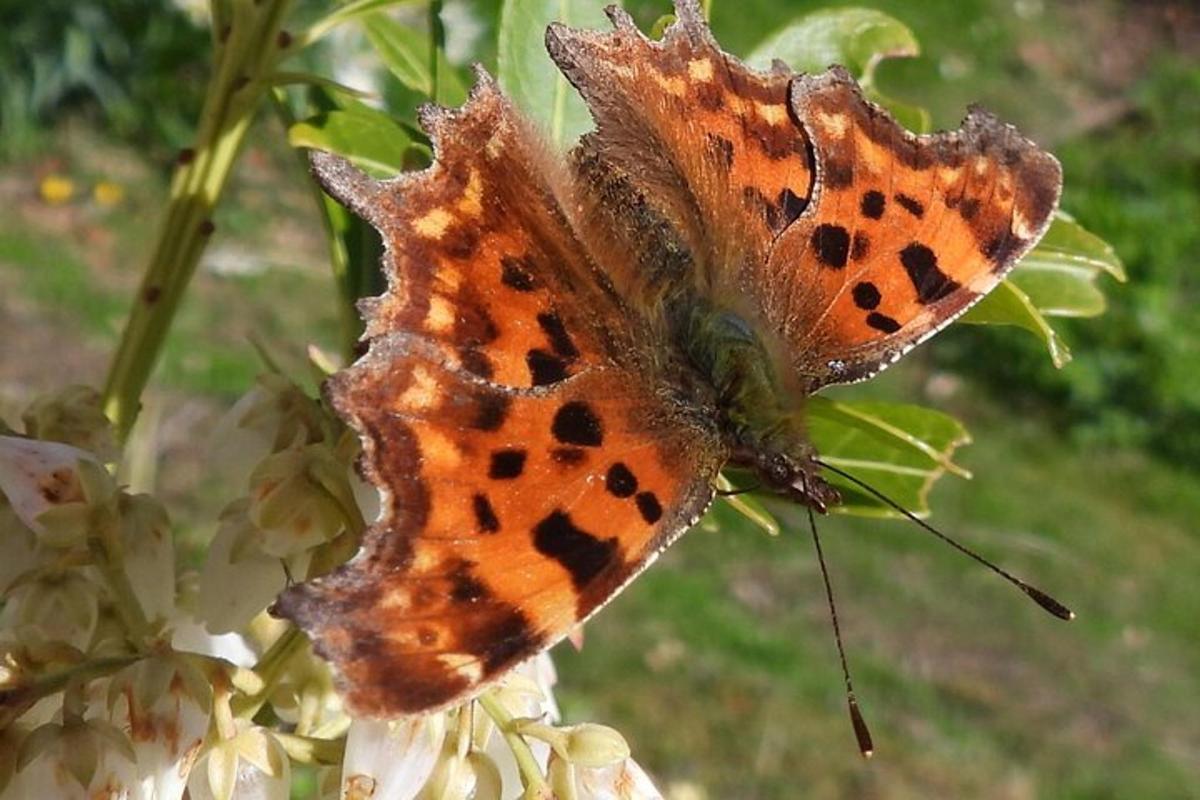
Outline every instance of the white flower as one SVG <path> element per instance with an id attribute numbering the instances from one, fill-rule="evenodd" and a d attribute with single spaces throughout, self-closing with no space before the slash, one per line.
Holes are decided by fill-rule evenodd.
<path id="1" fill-rule="evenodd" d="M 124 568 L 139 602 L 148 620 L 167 619 L 174 609 L 176 592 L 174 547 L 167 515 L 161 504 L 150 495 L 140 494 L 132 495 L 122 494 L 119 499 L 119 507 Z"/>
<path id="2" fill-rule="evenodd" d="M 228 506 L 221 514 L 220 527 L 210 546 L 205 563 L 200 575 L 196 615 L 213 633 L 224 633 L 242 629 L 277 596 L 287 583 L 282 560 L 263 554 L 255 545 L 260 531 L 247 516 L 249 501 L 242 499 Z M 306 553 L 288 562 L 294 574 L 302 575 L 307 567 Z"/>
<path id="3" fill-rule="evenodd" d="M 195 764 L 188 780 L 188 789 L 191 800 L 288 800 L 290 789 L 290 762 L 282 745 L 269 730 L 240 719 L 236 723 L 238 732 L 233 738 L 216 743 Z"/>
<path id="4" fill-rule="evenodd" d="M 189 681 L 177 670 L 186 663 L 175 659 L 148 659 L 128 669 L 127 673 L 114 680 L 115 701 L 112 716 L 113 723 L 127 734 L 132 742 L 135 756 L 135 766 L 128 786 L 130 800 L 178 800 L 182 797 L 192 766 L 200 752 L 209 721 L 208 698 L 193 696 L 188 687 L 202 691 L 207 688 L 198 672 Z"/>
<path id="5" fill-rule="evenodd" d="M 663 800 L 663 797 L 644 770 L 631 758 L 627 758 L 608 767 L 595 768 L 576 767 L 576 784 L 579 800 Z"/>
<path id="6" fill-rule="evenodd" d="M 0 489 L 7 498 L 12 509 L 25 525 L 39 535 L 47 534 L 46 526 L 38 518 L 48 511 L 64 504 L 83 502 L 83 496 L 77 468 L 81 460 L 94 461 L 94 455 L 66 444 L 0 435 Z"/>
<path id="7" fill-rule="evenodd" d="M 349 728 L 343 762 L 341 787 L 343 800 L 367 800 L 373 798 L 392 800 L 412 800 L 429 780 L 440 753 L 445 735 L 445 718 L 441 713 L 392 721 L 354 720 Z"/>

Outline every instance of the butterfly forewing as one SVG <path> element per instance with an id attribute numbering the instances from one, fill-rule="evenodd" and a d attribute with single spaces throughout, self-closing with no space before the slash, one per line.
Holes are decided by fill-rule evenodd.
<path id="1" fill-rule="evenodd" d="M 330 404 L 363 436 L 362 472 L 382 493 L 383 509 L 354 560 L 329 575 L 285 591 L 276 608 L 312 635 L 317 651 L 334 664 L 349 707 L 359 715 L 390 717 L 459 702 L 524 659 L 555 643 L 626 584 L 660 549 L 694 522 L 711 498 L 711 483 L 721 459 L 713 412 L 693 397 L 672 396 L 672 383 L 648 372 L 647 340 L 631 337 L 640 324 L 612 298 L 556 200 L 553 169 L 538 161 L 537 144 L 486 78 L 461 112 L 426 114 L 438 157 L 427 172 L 377 184 L 331 156 L 317 159 L 317 174 L 338 198 L 367 215 L 385 236 L 389 291 L 368 306 L 368 353 L 327 383 Z"/>

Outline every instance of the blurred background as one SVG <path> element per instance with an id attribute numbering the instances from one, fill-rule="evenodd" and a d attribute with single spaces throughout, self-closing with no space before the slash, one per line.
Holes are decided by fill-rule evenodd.
<path id="1" fill-rule="evenodd" d="M 1200 10 L 1186 2 L 991 0 L 916 3 L 882 0 L 867 4 L 906 22 L 923 45 L 921 57 L 884 62 L 876 77 L 889 95 L 930 109 L 936 128 L 955 127 L 970 102 L 980 102 L 1054 151 L 1065 165 L 1064 208 L 1117 248 L 1131 282 L 1104 286 L 1111 308 L 1099 319 L 1058 322 L 1076 358 L 1056 371 L 1038 341 L 1014 329 L 955 325 L 877 380 L 833 395 L 924 402 L 963 419 L 975 440 L 957 458 L 976 478 L 944 478 L 931 497 L 935 523 L 1075 607 L 1080 619 L 1067 626 L 1043 614 L 995 577 L 905 523 L 836 517 L 821 521 L 857 691 L 876 738 L 877 756 L 864 765 L 853 743 L 818 571 L 799 515 L 782 508 L 785 533 L 774 540 L 729 514 L 687 536 L 587 628 L 583 651 L 560 647 L 561 699 L 567 716 L 617 726 L 672 798 L 1200 798 L 1200 192 Z M 137 0 L 47 0 L 0 6 L 0 413 L 11 422 L 35 395 L 71 383 L 99 384 L 148 254 L 174 156 L 189 143 L 207 76 L 209 41 L 200 3 Z M 149 467 L 177 530 L 195 554 L 202 552 L 222 502 L 236 493 L 203 445 L 218 419 L 263 368 L 252 341 L 301 352 L 307 342 L 334 347 L 339 325 L 321 232 L 306 174 L 274 119 L 264 114 L 253 133 L 148 397 Z M 714 0 L 713 29 L 726 50 L 744 54 L 791 17 L 841 3 L 776 0 Z M 449 0 L 444 13 L 451 60 L 494 59 L 495 2 Z M 666 1 L 626 3 L 645 29 L 670 8 Z M 341 70 L 370 69 L 338 52 Z"/>

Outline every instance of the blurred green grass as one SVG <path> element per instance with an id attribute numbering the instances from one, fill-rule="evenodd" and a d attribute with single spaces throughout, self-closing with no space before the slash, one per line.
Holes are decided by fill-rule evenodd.
<path id="1" fill-rule="evenodd" d="M 951 393 L 925 347 L 883 378 L 851 392 L 934 404 L 963 418 L 976 439 L 960 458 L 978 477 L 969 483 L 947 477 L 933 493 L 934 522 L 1069 603 L 1081 616 L 1069 626 L 1051 619 L 1002 582 L 906 524 L 836 517 L 821 521 L 858 692 L 875 734 L 879 755 L 865 766 L 853 746 L 818 574 L 801 518 L 792 510 L 784 536 L 771 540 L 726 513 L 719 532 L 694 530 L 587 627 L 583 653 L 560 647 L 561 698 L 568 717 L 610 723 L 629 735 L 638 757 L 668 785 L 702 787 L 710 798 L 874 797 L 1071 798 L 1187 797 L 1200 795 L 1200 646 L 1195 619 L 1200 600 L 1199 482 L 1195 473 L 1160 462 L 1153 453 L 1070 440 L 1042 410 L 968 384 Z M 1134 12 L 1122 4 L 983 0 L 922 4 L 884 0 L 868 3 L 908 22 L 924 46 L 922 58 L 885 64 L 878 77 L 889 94 L 930 107 L 937 126 L 954 126 L 968 102 L 980 101 L 1066 152 L 1069 207 L 1126 256 L 1154 230 L 1142 204 L 1134 222 L 1122 202 L 1122 183 L 1104 166 L 1127 156 L 1140 165 L 1139 196 L 1169 195 L 1190 209 L 1198 196 L 1141 150 L 1147 123 L 1159 142 L 1196 136 L 1192 125 L 1168 112 L 1148 121 L 1087 116 L 1146 83 L 1200 72 L 1194 62 L 1169 63 L 1139 50 L 1136 58 L 1097 60 L 1086 50 L 1097 31 L 1062 29 L 1054 53 L 1037 51 L 1045 26 L 1069 21 L 1119 33 Z M 160 481 L 179 528 L 201 543 L 223 498 L 200 446 L 220 413 L 261 368 L 248 337 L 290 347 L 336 341 L 336 298 L 324 270 L 324 245 L 299 172 L 275 129 L 260 127 L 218 223 L 214 244 L 256 254 L 255 272 L 202 270 L 179 319 L 155 382 L 164 443 Z M 57 163 L 5 164 L 2 188 L 11 213 L 0 215 L 0 307 L 5 333 L 0 410 L 9 420 L 28 394 L 74 380 L 98 381 L 144 259 L 164 193 L 161 175 L 144 168 L 125 182 L 128 198 L 114 209 L 99 212 L 83 200 L 47 211 L 35 197 L 38 176 L 51 168 L 90 178 L 109 173 L 113 156 L 97 161 L 95 140 L 67 130 L 53 133 Z M 714 28 L 727 49 L 744 52 L 785 20 L 814 8 L 848 3 L 715 0 Z M 1151 266 L 1182 258 L 1185 232 L 1164 222 L 1146 258 Z M 931 347 L 952 350 L 967 340 L 1016 340 L 1019 332 L 949 330 Z M 1114 51 L 1160 46 L 1135 25 L 1128 41 L 1110 36 Z M 665 9 L 662 2 L 627 3 L 647 27 Z M 137 151 L 118 148 L 117 160 L 140 162 Z"/>

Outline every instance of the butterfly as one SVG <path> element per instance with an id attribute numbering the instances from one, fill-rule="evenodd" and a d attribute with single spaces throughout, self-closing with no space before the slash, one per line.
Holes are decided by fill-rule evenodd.
<path id="1" fill-rule="evenodd" d="M 550 55 L 588 104 L 596 125 L 565 158 L 556 155 L 483 70 L 461 110 L 425 106 L 420 117 L 436 151 L 430 168 L 380 182 L 330 153 L 313 153 L 314 174 L 326 191 L 381 232 L 388 291 L 364 302 L 366 354 L 326 383 L 327 402 L 362 436 L 361 472 L 381 492 L 382 510 L 353 560 L 323 577 L 286 589 L 274 609 L 304 629 L 334 669 L 347 706 L 355 715 L 387 718 L 460 704 L 531 656 L 559 641 L 621 590 L 706 512 L 723 466 L 753 471 L 763 487 L 818 511 L 839 502 L 805 433 L 805 398 L 823 387 L 867 379 L 948 324 L 991 290 L 1046 231 L 1060 195 L 1061 168 L 1053 157 L 985 111 L 973 108 L 957 132 L 913 136 L 867 99 L 844 68 L 797 75 L 781 63 L 757 72 L 719 48 L 695 0 L 677 0 L 675 21 L 658 41 L 645 37 L 621 9 L 608 9 L 614 28 L 604 33 L 550 25 L 545 38 Z"/>

